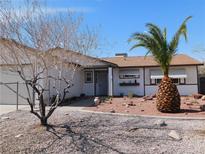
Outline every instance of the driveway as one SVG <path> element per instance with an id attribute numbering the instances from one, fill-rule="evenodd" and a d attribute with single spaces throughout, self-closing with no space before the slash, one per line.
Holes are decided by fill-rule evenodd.
<path id="1" fill-rule="evenodd" d="M 60 106 L 56 109 L 61 111 L 63 111 L 61 112 L 68 111 L 81 111 L 83 108 L 91 106 L 94 104 L 94 98 L 92 97 L 88 97 L 90 98 L 85 98 L 74 100 L 70 103 L 72 104 L 65 104 L 62 106 Z"/>
<path id="2" fill-rule="evenodd" d="M 76 100 L 72 101 L 72 103 L 68 105 L 63 106 L 59 106 L 57 109 L 57 110 L 64 111 L 79 111 L 83 109 L 85 107 L 91 106 L 94 102 L 93 101 L 94 98 L 83 98 L 85 99 Z M 16 105 L 0 105 L 0 115 L 15 111 L 16 111 Z M 19 105 L 18 108 L 20 110 L 29 110 L 29 106 L 27 105 Z"/>
<path id="3" fill-rule="evenodd" d="M 16 105 L 0 105 L 0 115 L 15 111 L 16 111 Z M 28 110 L 29 108 L 29 106 L 27 105 L 19 105 L 18 108 L 20 110 Z"/>
<path id="4" fill-rule="evenodd" d="M 68 105 L 59 106 L 57 109 L 57 110 L 64 111 L 79 111 L 83 109 L 85 107 L 92 106 L 93 102 L 94 103 L 93 99 L 95 98 L 83 98 L 85 99 L 76 100 L 72 101 L 72 103 Z M 0 115 L 15 111 L 16 111 L 16 105 L 0 105 Z M 30 109 L 28 105 L 19 105 L 18 108 L 20 110 L 28 110 Z"/>

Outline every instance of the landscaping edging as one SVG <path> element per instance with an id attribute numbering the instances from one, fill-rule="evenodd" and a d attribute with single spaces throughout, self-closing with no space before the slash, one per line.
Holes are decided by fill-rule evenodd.
<path id="1" fill-rule="evenodd" d="M 93 113 L 99 114 L 110 115 L 114 115 L 125 116 L 134 117 L 149 118 L 163 119 L 167 119 L 182 120 L 205 120 L 205 117 L 179 117 L 175 116 L 177 117 L 166 116 L 162 116 L 146 115 L 138 115 L 134 114 L 118 113 L 102 112 L 98 111 L 94 111 L 82 109 L 83 110 L 78 110 L 82 112 Z"/>

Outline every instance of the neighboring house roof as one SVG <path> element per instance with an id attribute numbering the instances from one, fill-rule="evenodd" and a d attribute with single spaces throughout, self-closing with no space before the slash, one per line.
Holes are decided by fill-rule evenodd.
<path id="1" fill-rule="evenodd" d="M 116 56 L 118 57 L 104 58 L 102 59 L 105 60 L 105 61 L 113 63 L 118 65 L 118 67 L 150 67 L 159 66 L 159 64 L 155 61 L 153 56 L 145 56 L 147 57 L 142 56 L 124 57 L 120 57 Z M 174 56 L 171 62 L 171 66 L 176 66 L 193 65 L 203 65 L 202 63 L 195 59 L 189 56 L 182 54 L 178 54 Z"/>
<path id="2" fill-rule="evenodd" d="M 34 57 L 38 54 L 40 54 L 41 53 L 37 50 L 33 48 L 31 48 L 27 46 L 10 39 L 0 38 L 0 65 L 14 65 L 18 64 L 17 60 L 18 59 L 13 56 L 16 55 L 17 58 L 18 56 L 19 63 L 26 65 L 31 63 L 32 62 Z M 14 53 L 15 51 L 15 54 Z"/>

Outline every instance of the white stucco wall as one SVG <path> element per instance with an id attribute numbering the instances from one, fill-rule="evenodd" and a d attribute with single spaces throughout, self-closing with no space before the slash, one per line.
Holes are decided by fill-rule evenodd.
<path id="1" fill-rule="evenodd" d="M 156 85 L 157 86 L 153 85 L 149 85 L 151 86 L 145 86 L 145 95 L 148 96 L 155 94 L 156 94 L 157 90 L 158 90 L 158 86 Z"/>
<path id="2" fill-rule="evenodd" d="M 190 67 L 185 67 L 187 76 L 186 83 L 187 84 L 197 84 L 197 71 L 196 66 L 188 66 Z"/>
<path id="3" fill-rule="evenodd" d="M 83 93 L 83 74 L 82 70 L 78 70 L 80 71 L 76 71 L 74 75 L 72 83 L 73 83 L 73 86 L 70 88 L 69 93 L 67 96 L 67 97 L 78 96 L 76 97 L 81 96 L 79 95 Z M 62 82 L 61 85 L 62 86 L 63 86 Z"/>
<path id="4" fill-rule="evenodd" d="M 79 95 L 83 93 L 83 77 L 82 73 L 83 73 L 81 69 L 79 69 L 75 71 L 72 70 L 74 69 L 64 68 L 63 67 L 62 76 L 63 77 L 67 79 L 65 80 L 71 80 L 71 82 L 69 82 L 73 85 L 68 89 L 69 93 L 66 94 L 66 98 L 72 97 L 76 96 L 75 97 L 81 96 Z M 50 80 L 46 83 L 46 80 L 44 80 L 44 87 L 48 86 L 48 88 L 50 83 L 50 87 L 48 92 L 47 90 L 45 97 L 45 100 L 47 100 L 54 95 L 57 95 L 56 88 L 60 91 L 61 95 L 63 95 L 63 90 L 66 86 L 66 83 L 63 81 L 56 80 L 58 81 L 56 81 L 52 79 L 48 79 Z M 55 69 L 50 69 L 49 71 L 49 75 L 50 75 L 57 78 L 59 74 L 59 71 Z M 74 72 L 74 76 L 73 74 Z"/>
<path id="5" fill-rule="evenodd" d="M 144 94 L 144 83 L 143 79 L 144 81 L 143 74 L 143 68 L 127 68 L 129 69 L 123 68 L 124 69 L 120 68 L 113 68 L 113 92 L 114 96 L 119 96 L 121 93 L 125 95 L 128 95 L 129 91 L 130 92 L 139 96 L 143 96 Z M 133 83 L 133 79 L 120 79 L 119 76 L 121 72 L 129 74 L 139 74 L 140 76 L 140 77 L 136 79 L 139 84 L 138 86 L 120 86 L 119 84 L 123 82 L 123 81 L 125 82 L 129 82 L 129 80 L 132 80 Z"/>
<path id="6" fill-rule="evenodd" d="M 191 95 L 198 92 L 198 86 L 196 85 L 178 85 L 177 87 L 180 94 L 181 95 L 186 96 L 187 95 Z"/>
<path id="7" fill-rule="evenodd" d="M 197 93 L 198 89 L 198 86 L 196 85 L 177 85 L 178 90 L 180 94 L 180 95 L 184 96 L 191 95 L 195 93 Z M 145 86 L 146 95 L 151 95 L 156 94 L 157 90 L 158 90 L 158 86 L 151 85 L 149 86 Z"/>

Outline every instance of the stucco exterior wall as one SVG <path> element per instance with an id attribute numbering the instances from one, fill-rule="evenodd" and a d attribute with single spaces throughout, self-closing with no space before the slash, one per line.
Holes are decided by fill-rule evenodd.
<path id="1" fill-rule="evenodd" d="M 144 94 L 144 81 L 143 72 L 143 68 L 122 68 L 113 68 L 113 92 L 114 96 L 118 96 L 122 94 L 124 95 L 128 95 L 129 92 L 139 96 L 143 96 Z M 125 82 L 130 82 L 128 81 L 133 79 L 121 79 L 119 78 L 120 72 L 123 72 L 129 74 L 139 74 L 139 78 L 136 79 L 139 84 L 140 85 L 128 86 L 120 86 L 120 83 Z"/>
<path id="2" fill-rule="evenodd" d="M 178 90 L 180 94 L 180 95 L 185 96 L 190 95 L 196 93 L 197 93 L 198 89 L 198 86 L 196 85 L 177 85 Z M 156 94 L 157 90 L 158 90 L 158 86 L 154 85 L 149 85 L 151 86 L 145 86 L 145 89 L 146 95 L 151 95 Z"/>
<path id="3" fill-rule="evenodd" d="M 63 68 L 62 75 L 62 77 L 65 77 L 67 81 L 70 80 L 72 81 L 70 82 L 72 86 L 68 89 L 69 93 L 66 94 L 66 98 L 75 97 L 73 96 L 77 97 L 80 96 L 80 95 L 83 91 L 83 77 L 82 73 L 83 73 L 81 69 L 79 69 L 75 71 L 72 70 L 74 69 L 68 68 Z M 63 81 L 58 81 L 60 80 L 55 81 L 54 79 L 49 79 L 49 80 L 47 83 L 45 79 L 43 85 L 45 86 L 43 87 L 48 87 L 49 90 L 45 93 L 44 99 L 47 100 L 52 97 L 52 96 L 57 94 L 56 89 L 58 89 L 62 96 L 63 94 L 63 90 L 66 86 L 66 83 Z M 50 75 L 57 78 L 59 75 L 59 70 L 54 69 L 50 69 L 49 71 L 49 75 Z"/>
<path id="4" fill-rule="evenodd" d="M 190 67 L 185 67 L 187 75 L 186 84 L 197 84 L 197 71 L 196 66 L 188 66 Z"/>

